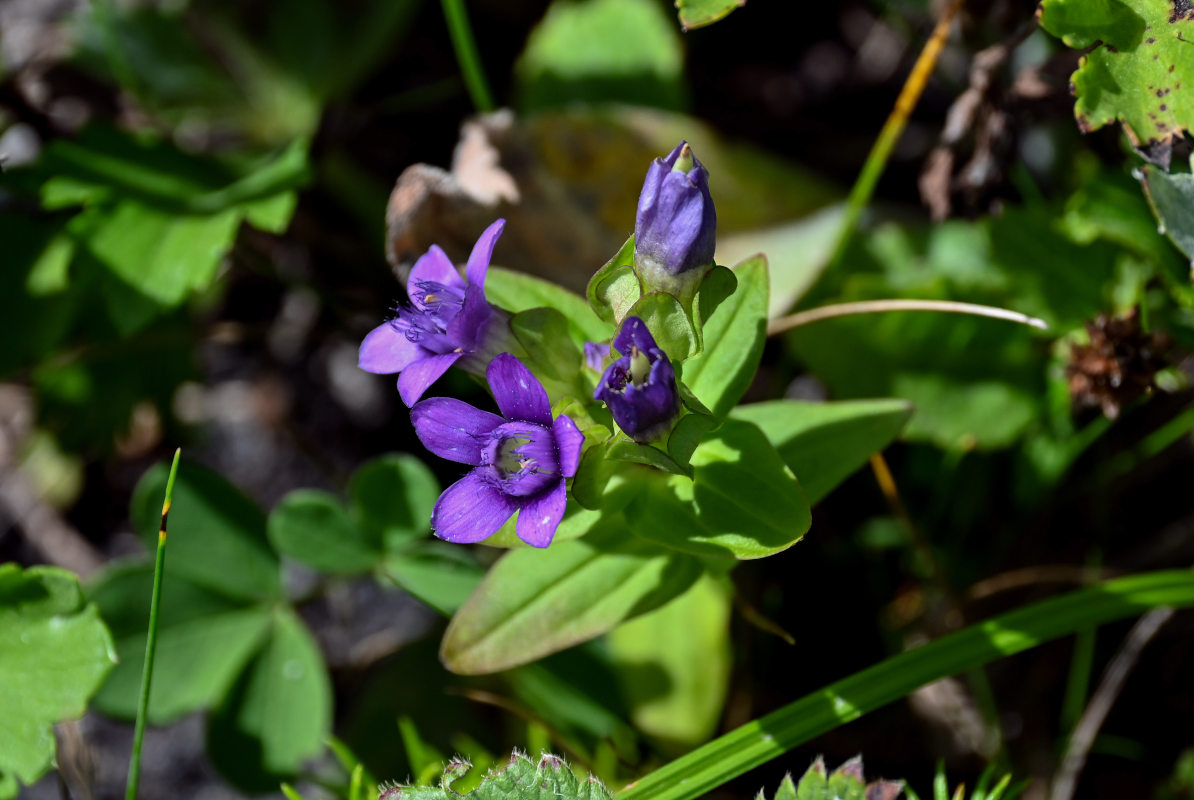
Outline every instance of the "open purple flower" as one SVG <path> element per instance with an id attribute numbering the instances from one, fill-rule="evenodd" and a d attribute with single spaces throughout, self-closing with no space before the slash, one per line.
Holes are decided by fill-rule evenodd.
<path id="1" fill-rule="evenodd" d="M 398 310 L 397 316 L 372 330 L 361 343 L 359 358 L 360 369 L 379 374 L 399 373 L 398 390 L 407 407 L 417 402 L 429 386 L 454 364 L 479 376 L 493 356 L 507 349 L 510 339 L 507 314 L 487 303 L 484 293 L 484 282 L 494 247 L 506 223 L 500 218 L 484 231 L 473 247 L 463 279 L 443 250 L 434 245 L 417 261 L 411 271 L 407 285 L 410 305 Z"/>
<path id="2" fill-rule="evenodd" d="M 694 156 L 687 142 L 682 142 L 667 157 L 655 159 L 649 169 L 639 198 L 635 229 L 635 265 L 646 283 L 669 291 L 673 282 L 684 282 L 683 273 L 713 264 L 716 239 L 716 214 L 708 183 L 708 172 Z"/>
<path id="3" fill-rule="evenodd" d="M 659 348 L 644 322 L 638 317 L 630 316 L 625 319 L 612 345 L 622 356 L 607 367 L 594 393 L 594 398 L 607 404 L 618 427 L 637 442 L 648 442 L 658 439 L 668 431 L 680 408 L 680 403 L 674 369 L 665 352 Z"/>
<path id="4" fill-rule="evenodd" d="M 455 398 L 436 397 L 417 403 L 410 411 L 417 436 L 430 451 L 444 458 L 476 467 L 443 493 L 434 506 L 431 523 L 437 537 L 457 543 L 477 542 L 492 536 L 517 510 L 516 536 L 536 548 L 549 546 L 568 504 L 565 480 L 576 473 L 585 436 L 567 415 L 553 419 L 546 391 L 530 371 L 512 354 L 500 354 L 491 361 L 485 375 L 502 416 L 479 410 Z"/>

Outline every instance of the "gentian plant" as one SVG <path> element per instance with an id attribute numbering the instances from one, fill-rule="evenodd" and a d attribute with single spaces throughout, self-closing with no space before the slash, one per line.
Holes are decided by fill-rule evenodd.
<path id="1" fill-rule="evenodd" d="M 487 269 L 501 220 L 483 232 L 461 277 L 442 251 L 434 247 L 414 265 L 408 285 L 410 305 L 368 335 L 361 347 L 361 366 L 373 372 L 400 373 L 399 387 L 420 441 L 435 454 L 473 468 L 440 496 L 430 520 L 437 536 L 451 542 L 542 548 L 501 558 L 449 626 L 441 655 L 449 668 L 463 672 L 494 672 L 582 641 L 677 597 L 705 572 L 723 573 L 739 559 L 763 557 L 788 548 L 802 537 L 811 522 L 806 498 L 770 427 L 785 411 L 782 405 L 748 421 L 731 415 L 757 367 L 765 334 L 768 282 L 766 264 L 760 256 L 730 269 L 713 264 L 716 218 L 705 169 L 683 142 L 668 155 L 651 163 L 638 206 L 635 235 L 591 281 L 587 303 L 563 289 L 528 276 Z M 415 401 L 453 363 L 484 377 L 501 415 L 444 396 Z M 504 625 L 507 599 L 510 612 L 530 620 L 587 607 L 584 630 L 539 620 L 535 642 L 491 635 Z M 528 570 L 540 581 L 562 573 L 555 602 L 514 603 L 527 584 Z M 627 558 L 645 559 L 661 572 L 656 579 L 629 582 L 622 572 Z M 587 564 L 582 581 L 575 576 L 578 560 Z"/>

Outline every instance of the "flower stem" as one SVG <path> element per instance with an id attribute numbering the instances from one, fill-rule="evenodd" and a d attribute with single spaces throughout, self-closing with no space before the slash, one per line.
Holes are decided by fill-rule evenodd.
<path id="1" fill-rule="evenodd" d="M 166 487 L 158 538 L 144 664 L 135 728 L 132 755 L 130 763 L 125 800 L 136 800 L 139 784 L 142 746 L 146 722 L 157 636 L 161 589 L 165 563 L 168 515 L 170 510 L 173 488 L 179 464 L 181 448 L 175 452 Z"/>
<path id="2" fill-rule="evenodd" d="M 482 66 L 463 0 L 440 0 L 456 55 L 461 68 L 466 86 L 473 103 L 477 110 L 483 112 L 493 111 L 495 107 Z"/>
<path id="3" fill-rule="evenodd" d="M 906 80 L 892 110 L 882 128 L 849 195 L 832 254 L 826 266 L 826 272 L 838 264 L 885 168 L 887 160 L 905 128 L 909 117 L 921 97 L 947 39 L 953 21 L 965 0 L 953 0 L 942 14 Z"/>
<path id="4" fill-rule="evenodd" d="M 833 304 L 806 310 L 772 320 L 768 325 L 767 334 L 773 335 L 827 319 L 852 315 L 904 311 L 927 311 L 973 315 L 1019 323 L 1043 330 L 1048 329 L 1048 324 L 1043 320 L 1012 310 L 989 306 L 954 301 L 909 299 L 886 299 Z"/>

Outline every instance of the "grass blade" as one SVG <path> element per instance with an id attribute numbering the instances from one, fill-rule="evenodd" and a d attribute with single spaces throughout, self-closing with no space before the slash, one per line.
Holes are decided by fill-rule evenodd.
<path id="1" fill-rule="evenodd" d="M 136 800 L 139 786 L 141 755 L 151 684 L 158 626 L 158 618 L 166 549 L 168 516 L 171 505 L 172 493 L 180 459 L 181 449 L 176 449 L 167 483 L 161 516 L 155 562 L 155 569 L 143 671 L 126 792 L 126 800 Z"/>
<path id="2" fill-rule="evenodd" d="M 1194 570 L 1155 571 L 1113 580 L 1015 610 L 893 657 L 824 688 L 737 729 L 645 776 L 619 793 L 619 800 L 691 800 L 811 739 L 903 697 L 922 686 L 1092 626 L 1141 614 L 1157 606 L 1194 607 Z"/>

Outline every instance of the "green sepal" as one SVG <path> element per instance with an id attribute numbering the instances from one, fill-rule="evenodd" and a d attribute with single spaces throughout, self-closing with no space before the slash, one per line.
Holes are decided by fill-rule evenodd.
<path id="1" fill-rule="evenodd" d="M 720 305 L 735 292 L 738 286 L 738 280 L 733 271 L 723 266 L 714 265 L 706 275 L 697 290 L 692 307 L 692 323 L 698 339 L 698 350 L 704 352 L 704 327 Z"/>
<path id="2" fill-rule="evenodd" d="M 586 294 L 590 306 L 600 319 L 616 326 L 625 317 L 626 313 L 641 296 L 643 292 L 642 286 L 637 274 L 632 267 L 634 259 L 634 238 L 632 234 L 614 256 L 593 275 L 587 287 Z"/>
<path id="3" fill-rule="evenodd" d="M 668 438 L 668 451 L 672 458 L 685 469 L 685 474 L 692 475 L 690 461 L 693 453 L 705 435 L 719 426 L 721 422 L 710 414 L 697 412 L 689 412 L 680 417 Z"/>
<path id="4" fill-rule="evenodd" d="M 569 336 L 569 321 L 562 313 L 554 308 L 541 307 L 520 312 L 511 319 L 511 329 L 518 343 L 523 347 L 526 365 L 542 383 L 552 400 L 581 391 L 579 383 L 583 358 L 579 349 Z"/>
<path id="5" fill-rule="evenodd" d="M 640 465 L 629 461 L 617 461 L 607 458 L 606 446 L 595 446 L 585 451 L 571 486 L 572 497 L 584 508 L 612 513 L 623 509 L 634 497 L 641 485 L 635 478 L 643 469 Z"/>
<path id="6" fill-rule="evenodd" d="M 651 292 L 642 296 L 628 312 L 626 316 L 636 316 L 643 320 L 658 346 L 667 354 L 674 364 L 685 360 L 698 354 L 700 347 L 696 331 L 693 326 L 691 318 L 679 300 L 672 295 L 661 292 Z"/>
<path id="7" fill-rule="evenodd" d="M 609 444 L 606 449 L 606 458 L 613 461 L 622 461 L 643 464 L 663 471 L 672 474 L 692 477 L 692 468 L 680 464 L 667 453 L 649 444 L 640 443 L 625 439 L 620 439 Z"/>

